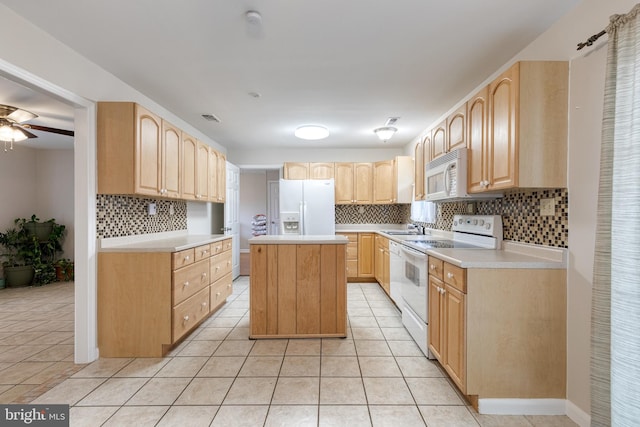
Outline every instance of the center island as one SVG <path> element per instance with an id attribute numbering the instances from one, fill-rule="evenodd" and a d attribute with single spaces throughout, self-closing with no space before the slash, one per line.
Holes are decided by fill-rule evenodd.
<path id="1" fill-rule="evenodd" d="M 250 249 L 250 339 L 273 338 L 296 338 L 347 337 L 346 280 L 346 245 L 349 241 L 345 236 L 329 235 L 267 235 L 249 239 Z"/>

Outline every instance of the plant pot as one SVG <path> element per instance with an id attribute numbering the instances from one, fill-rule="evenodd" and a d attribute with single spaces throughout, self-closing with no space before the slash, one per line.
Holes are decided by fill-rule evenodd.
<path id="1" fill-rule="evenodd" d="M 56 278 L 57 281 L 66 281 L 67 279 L 67 274 L 66 269 L 60 266 L 55 266 L 55 270 Z"/>
<path id="2" fill-rule="evenodd" d="M 74 279 L 74 265 L 71 265 L 66 268 L 66 280 L 71 281 L 75 280 Z"/>
<path id="3" fill-rule="evenodd" d="M 42 222 L 44 223 L 36 222 L 26 222 L 23 227 L 29 234 L 35 235 L 40 242 L 48 241 L 51 233 L 53 229 L 53 222 Z"/>
<path id="4" fill-rule="evenodd" d="M 6 282 L 6 287 L 22 287 L 31 285 L 33 281 L 35 273 L 33 266 L 19 266 L 11 267 L 5 266 L 4 271 Z"/>

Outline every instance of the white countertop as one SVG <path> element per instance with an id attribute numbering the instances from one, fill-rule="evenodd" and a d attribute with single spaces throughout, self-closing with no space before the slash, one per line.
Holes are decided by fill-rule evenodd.
<path id="1" fill-rule="evenodd" d="M 566 269 L 566 262 L 557 259 L 540 257 L 506 250 L 478 249 L 429 249 L 426 253 L 450 263 L 463 268 L 482 268 L 505 269 Z"/>
<path id="2" fill-rule="evenodd" d="M 232 237 L 228 235 L 198 235 L 186 234 L 186 232 L 171 232 L 167 233 L 158 233 L 117 238 L 103 239 L 98 239 L 98 248 L 99 252 L 175 252 L 223 240 Z"/>
<path id="3" fill-rule="evenodd" d="M 376 232 L 386 230 L 407 230 L 407 224 L 335 224 L 335 232 Z"/>
<path id="4" fill-rule="evenodd" d="M 254 237 L 249 239 L 249 244 L 348 244 L 348 237 L 337 235 L 265 235 Z"/>

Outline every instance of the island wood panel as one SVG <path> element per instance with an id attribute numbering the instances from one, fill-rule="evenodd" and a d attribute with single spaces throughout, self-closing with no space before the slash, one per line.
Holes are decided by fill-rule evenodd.
<path id="1" fill-rule="evenodd" d="M 171 253 L 98 253 L 98 346 L 102 357 L 121 357 L 125 355 L 133 357 L 160 357 L 164 354 L 162 346 L 172 344 L 171 332 L 172 328 L 172 293 L 171 286 L 164 285 L 171 283 Z M 157 307 L 167 307 L 159 311 Z"/>
<path id="2" fill-rule="evenodd" d="M 337 337 L 346 336 L 346 256 L 345 245 L 306 244 L 302 245 L 288 244 L 252 244 L 250 251 L 251 256 L 250 287 L 250 334 L 251 338 L 281 337 L 286 338 L 330 336 Z"/>
<path id="3" fill-rule="evenodd" d="M 320 310 L 322 303 L 320 296 L 320 284 L 321 274 L 320 263 L 321 259 L 320 252 L 320 245 L 297 245 L 296 272 L 297 285 L 296 302 L 296 319 L 297 325 L 296 332 L 299 334 L 318 334 L 320 331 Z"/>
<path id="4" fill-rule="evenodd" d="M 295 334 L 297 331 L 297 311 L 290 308 L 296 307 L 297 301 L 297 289 L 296 282 L 297 276 L 296 249 L 296 245 L 271 245 L 269 248 L 270 261 L 277 266 L 277 290 L 270 292 L 274 299 L 273 303 L 277 305 L 276 317 L 272 321 L 273 326 L 267 331 L 271 334 Z"/>

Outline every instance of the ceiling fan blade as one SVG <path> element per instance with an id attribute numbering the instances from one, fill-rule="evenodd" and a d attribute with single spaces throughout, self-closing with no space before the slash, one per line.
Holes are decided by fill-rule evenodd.
<path id="1" fill-rule="evenodd" d="M 74 131 L 65 130 L 43 126 L 30 124 L 23 124 L 25 125 L 20 125 L 24 128 L 29 128 L 35 130 L 53 133 L 73 137 L 74 135 Z"/>
<path id="2" fill-rule="evenodd" d="M 26 135 L 26 137 L 30 139 L 33 138 L 38 138 L 37 135 L 34 134 L 26 130 L 21 126 L 15 126 L 15 127 L 19 128 L 22 133 Z"/>
<path id="3" fill-rule="evenodd" d="M 17 123 L 21 123 L 32 119 L 38 117 L 37 115 L 28 111 L 17 108 L 12 106 L 0 104 L 0 118 L 6 118 L 11 120 Z"/>

